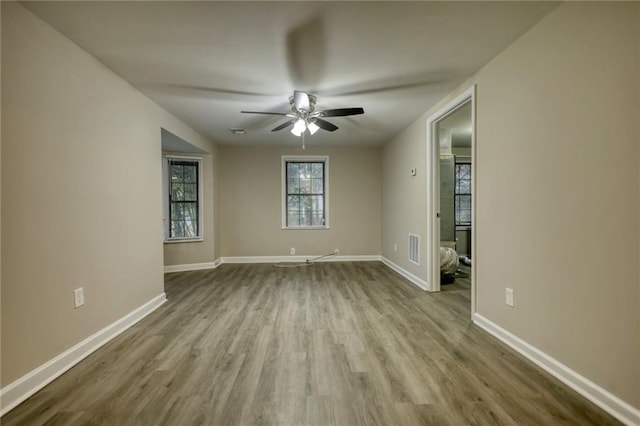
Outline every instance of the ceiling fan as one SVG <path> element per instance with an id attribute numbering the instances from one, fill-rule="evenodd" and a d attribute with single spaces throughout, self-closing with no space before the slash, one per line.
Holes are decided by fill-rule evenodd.
<path id="1" fill-rule="evenodd" d="M 298 137 L 303 135 L 307 129 L 312 136 L 317 130 L 322 129 L 332 132 L 338 129 L 338 127 L 322 118 L 326 117 L 338 117 L 364 114 L 364 109 L 360 107 L 352 108 L 341 108 L 315 111 L 316 100 L 316 96 L 310 94 L 305 92 L 296 90 L 289 100 L 292 112 L 288 113 L 253 111 L 241 111 L 241 113 L 252 114 L 258 114 L 284 116 L 291 119 L 272 129 L 273 132 L 282 130 L 290 126 L 293 126 L 291 133 Z"/>

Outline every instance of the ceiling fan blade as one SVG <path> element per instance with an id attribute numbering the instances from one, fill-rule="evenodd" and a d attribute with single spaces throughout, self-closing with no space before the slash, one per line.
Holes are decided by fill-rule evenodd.
<path id="1" fill-rule="evenodd" d="M 322 16 L 313 16 L 308 20 L 301 23 L 287 32 L 286 37 L 286 52 L 288 69 L 292 85 L 296 87 L 311 91 L 318 86 L 322 79 L 326 64 L 327 38 Z"/>
<path id="2" fill-rule="evenodd" d="M 314 122 L 322 129 L 325 130 L 332 132 L 338 129 L 338 127 L 331 123 L 325 120 L 318 118 L 316 118 Z"/>
<path id="3" fill-rule="evenodd" d="M 322 90 L 318 90 L 316 94 L 326 96 L 342 96 L 363 95 L 413 89 L 421 90 L 431 86 L 438 86 L 460 75 L 456 71 L 448 69 L 441 69 L 439 70 L 428 70 L 414 74 L 361 82 Z"/>
<path id="4" fill-rule="evenodd" d="M 171 85 L 166 85 L 172 88 L 190 90 L 206 92 L 224 94 L 238 95 L 270 97 L 277 96 L 277 95 L 259 92 L 244 91 L 217 87 L 196 86 L 192 85 L 182 85 L 175 84 Z"/>
<path id="5" fill-rule="evenodd" d="M 270 112 L 252 111 L 240 111 L 241 113 L 250 114 L 257 114 L 270 115 L 285 116 L 289 115 L 286 113 Z"/>
<path id="6" fill-rule="evenodd" d="M 284 129 L 289 126 L 293 124 L 298 119 L 292 119 L 280 125 L 273 129 L 272 128 L 272 132 L 280 131 L 280 130 Z"/>
<path id="7" fill-rule="evenodd" d="M 364 109 L 360 107 L 355 108 L 345 108 L 331 109 L 317 112 L 320 117 L 333 117 L 348 116 L 355 115 L 364 114 Z"/>

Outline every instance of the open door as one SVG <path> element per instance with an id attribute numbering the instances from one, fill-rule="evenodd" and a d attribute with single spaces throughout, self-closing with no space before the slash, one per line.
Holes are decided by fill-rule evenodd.
<path id="1" fill-rule="evenodd" d="M 475 212 L 474 206 L 475 168 L 475 85 L 432 115 L 427 121 L 427 152 L 429 169 L 427 186 L 429 203 L 427 216 L 429 235 L 427 246 L 427 262 L 429 291 L 441 291 L 440 257 L 440 246 L 455 250 L 456 255 L 468 258 L 475 257 L 475 240 L 474 236 Z M 475 261 L 471 263 L 471 312 L 475 314 Z"/>

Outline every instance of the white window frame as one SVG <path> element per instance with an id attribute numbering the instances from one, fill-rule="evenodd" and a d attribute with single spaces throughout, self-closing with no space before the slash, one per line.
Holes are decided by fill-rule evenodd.
<path id="1" fill-rule="evenodd" d="M 471 206 L 471 202 L 473 198 L 472 189 L 471 162 L 467 160 L 463 161 L 459 161 L 457 156 L 454 165 L 455 174 L 454 187 L 454 222 L 455 230 L 471 229 L 471 217 L 469 223 L 462 224 L 459 220 L 459 212 L 458 203 L 459 197 L 469 197 L 469 201 L 470 205 L 469 212 L 471 213 L 472 208 Z M 469 167 L 470 172 L 468 182 L 469 180 L 469 193 L 459 193 L 458 190 L 459 186 L 458 171 L 458 166 L 462 165 L 470 166 Z"/>
<path id="2" fill-rule="evenodd" d="M 163 233 L 164 243 L 174 243 L 197 242 L 203 241 L 204 231 L 203 209 L 204 201 L 203 195 L 204 193 L 203 189 L 204 185 L 203 176 L 203 157 L 163 154 L 162 158 L 163 196 Z M 170 202 L 169 165 L 169 160 L 184 160 L 198 162 L 198 235 L 195 237 L 170 237 L 171 218 L 169 216 L 170 209 L 169 202 Z"/>
<path id="3" fill-rule="evenodd" d="M 329 156 L 297 156 L 283 155 L 281 158 L 281 179 L 282 197 L 281 201 L 282 215 L 282 230 L 325 230 L 330 229 L 329 222 Z M 324 225 L 320 226 L 287 226 L 287 190 L 286 167 L 288 162 L 324 162 Z"/>

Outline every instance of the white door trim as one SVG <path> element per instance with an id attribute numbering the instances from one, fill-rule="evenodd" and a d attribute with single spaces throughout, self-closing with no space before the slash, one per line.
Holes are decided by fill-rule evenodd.
<path id="1" fill-rule="evenodd" d="M 427 174 L 427 198 L 429 206 L 427 210 L 427 227 L 430 237 L 427 243 L 427 265 L 428 291 L 440 291 L 439 257 L 440 233 L 438 214 L 440 209 L 439 166 L 440 147 L 436 134 L 436 124 L 441 120 L 456 110 L 464 103 L 471 101 L 472 136 L 472 217 L 471 250 L 473 254 L 473 261 L 471 271 L 471 316 L 475 315 L 476 309 L 475 272 L 478 257 L 475 244 L 476 226 L 475 208 L 476 204 L 476 106 L 476 86 L 473 85 L 427 118 L 427 162 L 429 170 Z"/>

